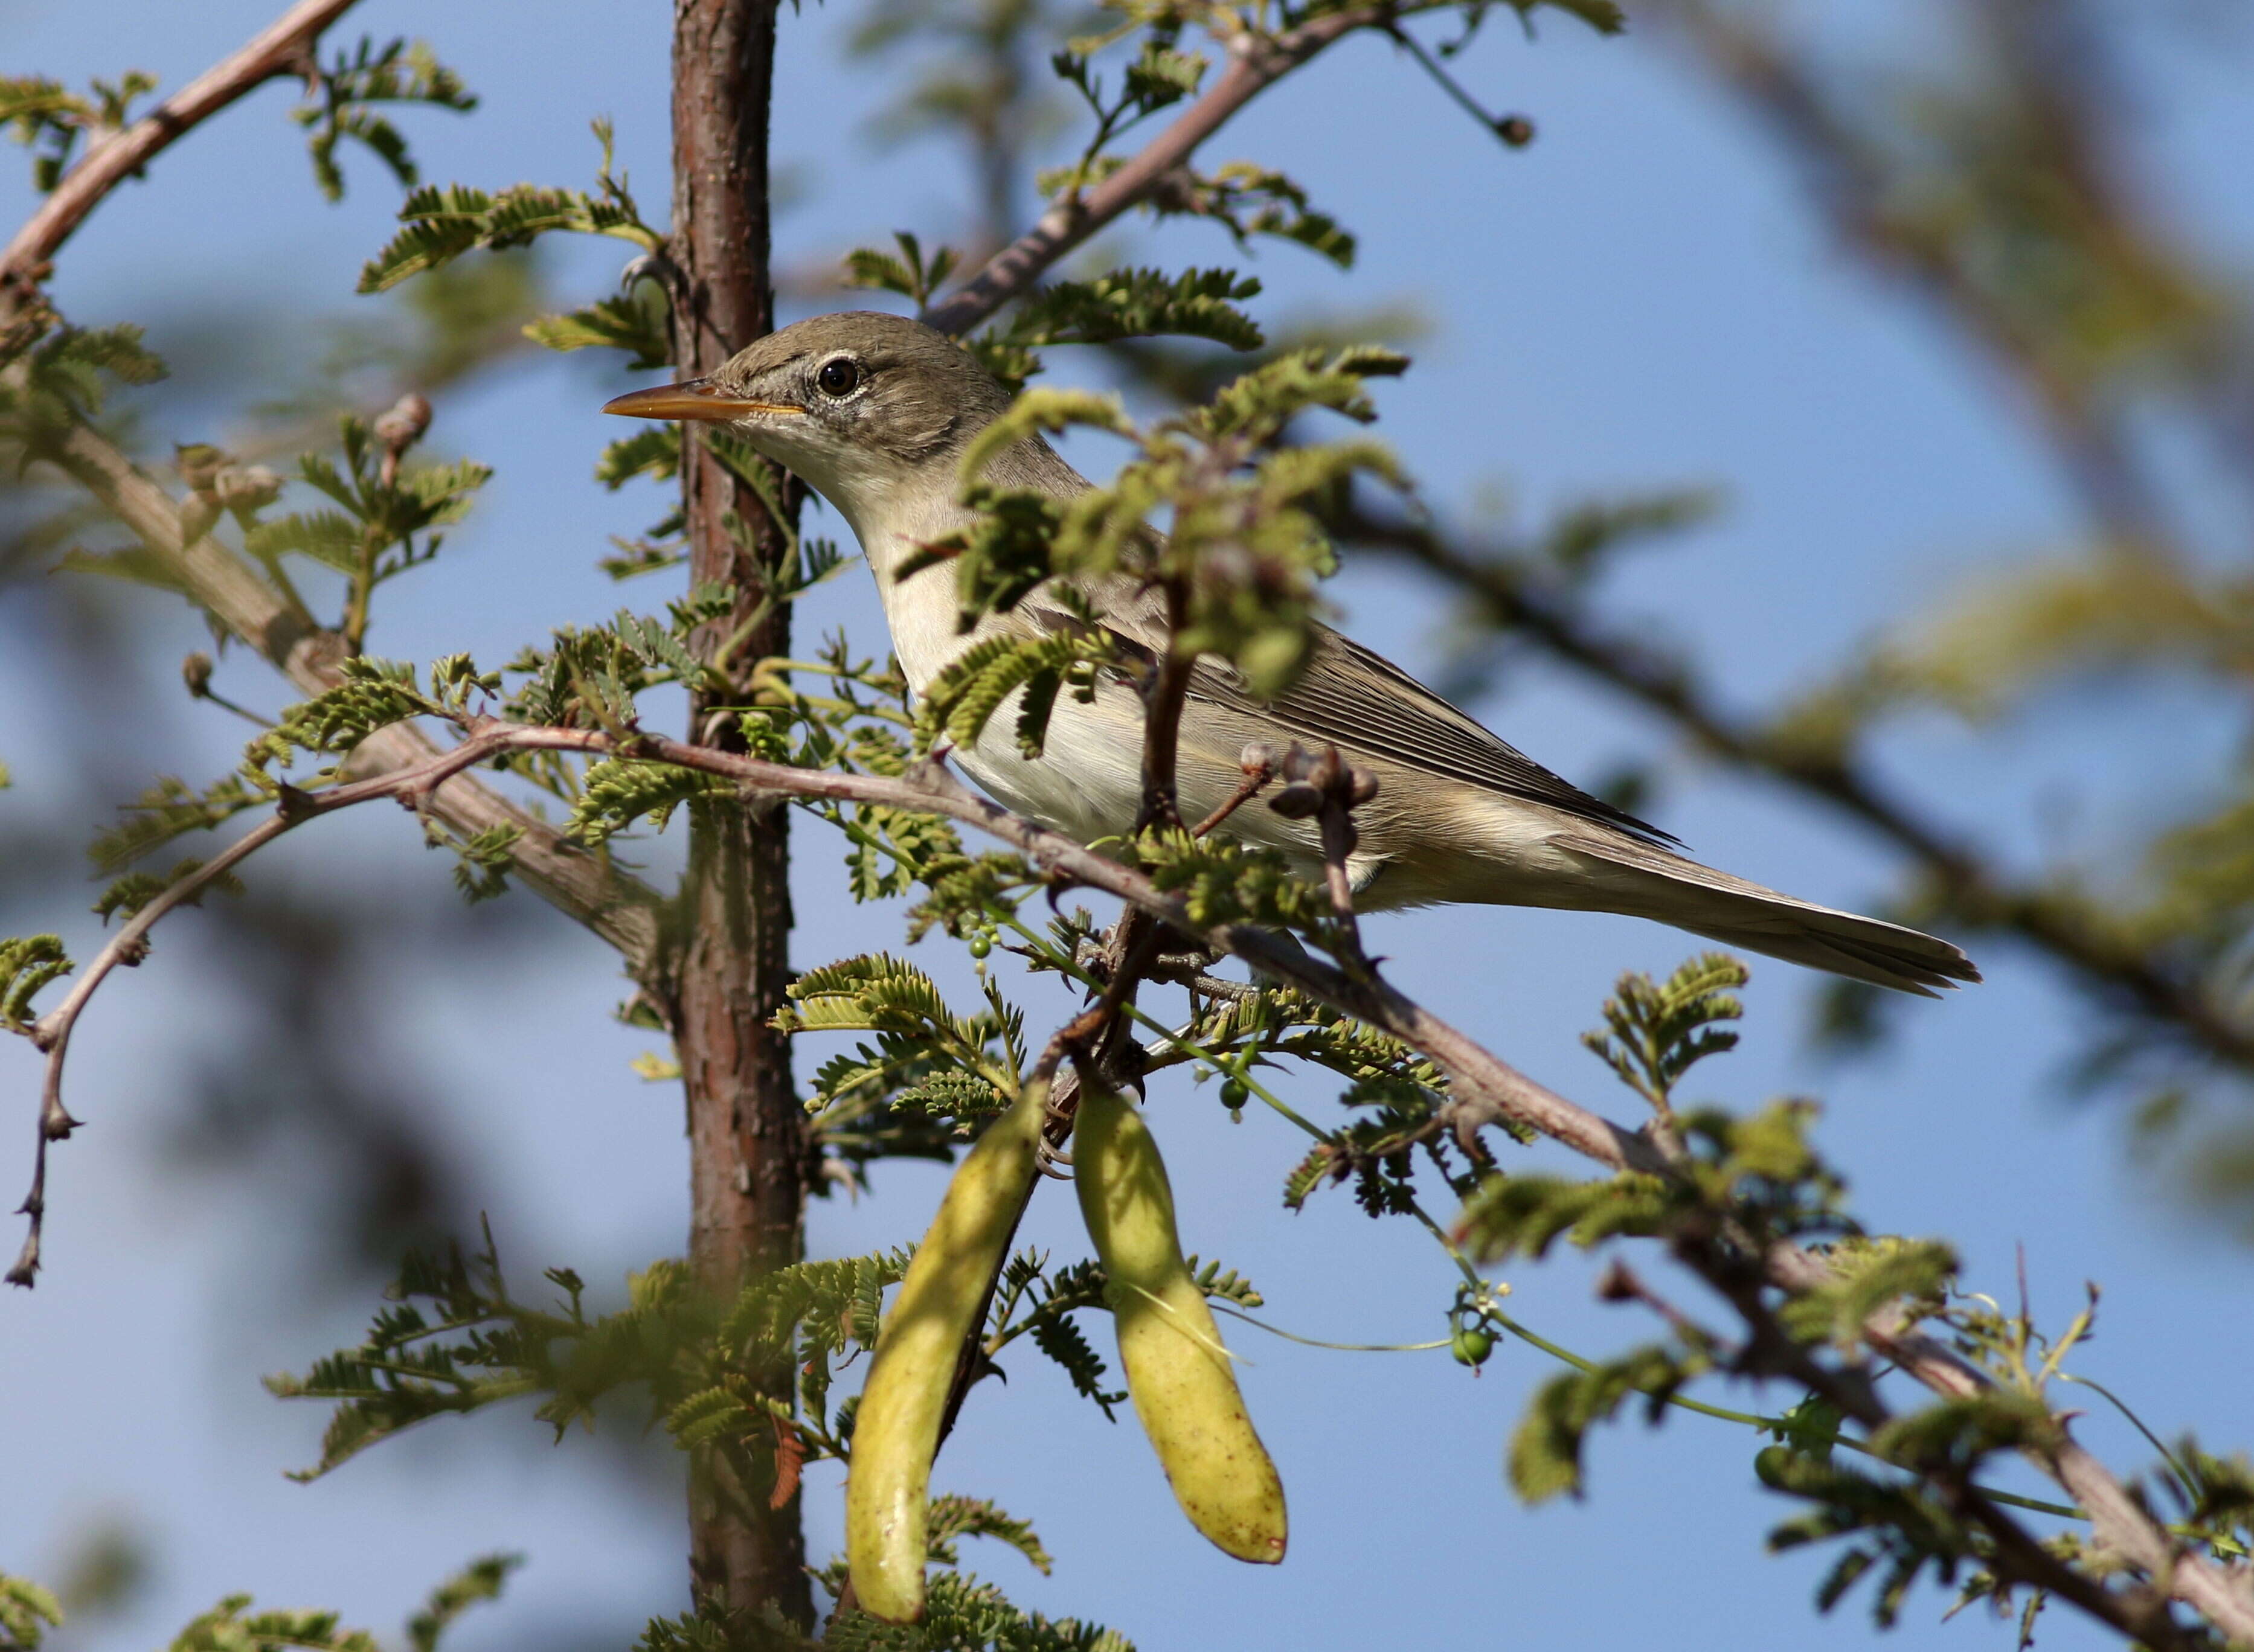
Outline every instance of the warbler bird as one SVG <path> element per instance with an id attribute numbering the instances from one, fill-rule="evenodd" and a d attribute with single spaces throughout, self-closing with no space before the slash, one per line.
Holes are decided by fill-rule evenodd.
<path id="1" fill-rule="evenodd" d="M 1182 817 L 1199 821 L 1236 791 L 1247 749 L 1336 748 L 1379 786 L 1354 816 L 1359 842 L 1348 865 L 1358 911 L 1460 902 L 1600 910 L 1649 918 L 1720 942 L 1883 986 L 1921 993 L 1981 978 L 1956 945 L 1903 926 L 1804 902 L 1688 859 L 1668 833 L 1554 776 L 1378 654 L 1320 624 L 1302 673 L 1273 698 L 1257 698 L 1226 661 L 1205 657 L 1193 668 L 1180 721 L 1178 784 Z M 944 561 L 899 574 L 920 547 L 973 524 L 976 514 L 962 500 L 959 466 L 968 443 L 1010 406 L 1011 394 L 952 338 L 912 319 L 878 312 L 841 312 L 805 320 L 760 339 L 707 377 L 619 396 L 607 413 L 718 422 L 800 477 L 838 511 L 858 539 L 878 586 L 895 652 L 911 689 L 919 695 L 962 650 L 998 631 L 1036 636 L 1084 624 L 1082 606 L 1050 584 L 961 630 L 956 577 Z M 1020 751 L 1009 705 L 956 760 L 1004 805 L 1085 842 L 1133 832 L 1141 810 L 1144 701 L 1130 672 L 1101 674 L 1091 702 L 1059 696 L 1040 757 Z M 1079 593 L 1128 659 L 1155 661 L 1170 647 L 1164 595 L 1124 574 L 1083 584 Z M 1092 485 L 1036 435 L 1000 452 L 984 472 L 994 484 L 1070 498 Z M 1318 826 L 1253 804 L 1229 815 L 1221 833 L 1284 851 L 1305 869 L 1320 865 Z"/>

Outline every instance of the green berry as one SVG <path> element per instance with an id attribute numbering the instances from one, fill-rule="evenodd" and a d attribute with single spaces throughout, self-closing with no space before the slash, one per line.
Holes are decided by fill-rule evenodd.
<path id="1" fill-rule="evenodd" d="M 1250 1098 L 1249 1086 L 1242 1080 L 1235 1077 L 1224 1079 L 1220 1090 L 1220 1099 L 1224 1105 L 1233 1111 L 1241 1109 Z"/>
<path id="2" fill-rule="evenodd" d="M 1452 1339 L 1452 1354 L 1458 1363 L 1476 1370 L 1490 1357 L 1494 1345 L 1493 1335 L 1480 1326 L 1458 1328 Z"/>
<path id="3" fill-rule="evenodd" d="M 982 931 L 974 933 L 969 939 L 968 951 L 974 959 L 983 959 L 990 956 L 994 940 L 989 932 Z"/>

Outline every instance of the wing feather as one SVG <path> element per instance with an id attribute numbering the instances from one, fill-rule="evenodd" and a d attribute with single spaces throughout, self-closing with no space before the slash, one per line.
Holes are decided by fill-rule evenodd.
<path id="1" fill-rule="evenodd" d="M 1190 680 L 1189 695 L 1273 727 L 1280 738 L 1316 745 L 1326 743 L 1540 805 L 1623 832 L 1653 846 L 1677 845 L 1672 835 L 1581 790 L 1536 763 L 1380 655 L 1326 626 L 1316 625 L 1312 656 L 1298 681 L 1271 701 L 1255 698 L 1224 662 L 1203 659 Z M 1146 665 L 1166 643 L 1163 603 L 1156 590 L 1135 590 L 1124 580 L 1092 594 L 1107 628 L 1113 631 L 1129 657 Z M 1018 604 L 1019 616 L 1043 629 L 1082 624 L 1076 616 L 1036 590 Z"/>

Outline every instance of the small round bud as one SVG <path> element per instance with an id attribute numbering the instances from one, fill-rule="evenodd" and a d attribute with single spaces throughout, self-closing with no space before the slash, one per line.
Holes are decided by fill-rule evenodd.
<path id="1" fill-rule="evenodd" d="M 254 511 L 273 503 L 283 489 L 283 478 L 269 467 L 261 465 L 221 470 L 214 479 L 214 487 L 222 505 L 230 510 Z"/>
<path id="2" fill-rule="evenodd" d="M 430 426 L 433 412 L 428 399 L 412 391 L 402 396 L 393 407 L 374 422 L 374 431 L 379 441 L 392 452 L 401 452 L 418 441 Z"/>
<path id="3" fill-rule="evenodd" d="M 1268 808 L 1287 819 L 1300 819 L 1312 818 L 1322 808 L 1323 794 L 1312 784 L 1302 780 L 1286 785 L 1268 798 Z"/>
<path id="4" fill-rule="evenodd" d="M 1314 758 L 1298 742 L 1293 742 L 1281 762 L 1281 773 L 1287 781 L 1298 782 L 1306 779 L 1314 763 Z"/>
<path id="5" fill-rule="evenodd" d="M 189 694 L 200 699 L 207 695 L 214 667 L 214 659 L 207 654 L 200 651 L 188 653 L 182 663 L 182 676 Z"/>
<path id="6" fill-rule="evenodd" d="M 1349 800 L 1352 805 L 1359 807 L 1373 800 L 1381 789 L 1378 777 L 1368 770 L 1356 767 L 1349 770 Z"/>
<path id="7" fill-rule="evenodd" d="M 1273 747 L 1264 742 L 1253 742 L 1245 745 L 1240 755 L 1240 768 L 1247 776 L 1272 772 L 1278 761 Z"/>
<path id="8" fill-rule="evenodd" d="M 1515 149 L 1522 149 L 1533 143 L 1536 130 L 1532 121 L 1524 115 L 1514 114 L 1502 117 L 1495 122 L 1495 129 L 1499 136 L 1509 146 Z"/>

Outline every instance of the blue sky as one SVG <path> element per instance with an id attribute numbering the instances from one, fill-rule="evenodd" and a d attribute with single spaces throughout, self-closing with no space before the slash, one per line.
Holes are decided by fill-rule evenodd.
<path id="1" fill-rule="evenodd" d="M 1381 427 L 1446 514 L 1502 492 L 1522 520 L 1586 496 L 1654 485 L 1719 484 L 1729 503 L 1712 526 L 1628 561 L 1606 588 L 1616 611 L 1693 638 L 1732 701 L 1748 708 L 1815 678 L 1844 645 L 2003 561 L 2062 547 L 2074 519 L 2045 461 L 1979 370 L 1825 243 L 1771 150 L 1646 32 L 1608 43 L 1552 17 L 1535 45 L 1493 25 L 1461 70 L 1493 106 L 1531 113 L 1540 141 L 1505 153 L 1385 46 L 1354 41 L 1250 109 L 1206 153 L 1283 163 L 1362 238 L 1350 277 L 1289 247 L 1261 254 L 1262 314 L 1410 301 L 1433 318 L 1410 375 L 1380 390 Z M 93 1123 L 57 1155 L 48 1274 L 0 1303 L 0 1568 L 40 1574 L 94 1523 L 122 1517 L 150 1543 L 156 1581 L 130 1615 L 90 1626 L 74 1648 L 144 1645 L 234 1589 L 391 1630 L 430 1583 L 477 1552 L 522 1550 L 529 1565 L 454 1644 L 617 1643 L 685 1594 L 678 1499 L 578 1438 L 551 1449 L 528 1416 L 440 1425 L 307 1488 L 281 1477 L 312 1457 L 321 1418 L 267 1399 L 255 1379 L 353 1339 L 368 1303 L 324 1299 L 243 1321 L 277 1272 L 276 1211 L 163 1173 L 167 1079 L 192 1060 L 242 1060 L 242 1027 L 198 988 L 199 919 L 187 916 L 88 1018 L 74 1065 L 74 1109 Z M 936 1477 L 1036 1521 L 1059 1563 L 1046 1580 L 1001 1551 L 973 1562 L 1032 1605 L 1099 1618 L 1145 1648 L 1492 1642 L 1734 1649 L 1872 1633 L 1852 1606 L 1819 1631 L 1807 1601 L 1821 1563 L 1762 1555 L 1760 1536 L 1788 1511 L 1756 1489 L 1746 1432 L 1687 1416 L 1600 1439 L 1587 1502 L 1523 1510 L 1502 1482 L 1502 1441 L 1547 1362 L 1511 1344 L 1475 1379 L 1440 1356 L 1320 1354 L 1242 1331 L 1246 1391 L 1293 1500 L 1292 1556 L 1273 1571 L 1222 1560 L 1181 1523 L 1132 1424 L 1112 1427 L 1031 1357 L 976 1395 Z M 1814 977 L 1757 962 L 1743 1050 L 1701 1070 L 1697 1092 L 1746 1107 L 1782 1092 L 1824 1096 L 1823 1137 L 1874 1225 L 1956 1240 L 1975 1287 L 2004 1292 L 2022 1245 L 2039 1312 L 2062 1321 L 2091 1277 L 2107 1287 L 2100 1337 L 2083 1363 L 2169 1434 L 2194 1425 L 2211 1446 L 2254 1440 L 2246 1366 L 2254 1254 L 2222 1244 L 2130 1164 L 2117 1117 L 2067 1101 L 2062 1070 L 2085 1010 L 2040 959 L 1995 944 L 1978 949 L 1988 985 L 1910 1012 L 1886 1056 L 1846 1070 L 1817 1064 L 1802 1037 Z M 365 1053 L 430 1086 L 431 1126 L 482 1169 L 495 1233 L 521 1276 L 569 1263 L 615 1297 L 624 1271 L 679 1249 L 686 1212 L 677 1098 L 626 1070 L 649 1039 L 610 1020 L 623 988 L 604 950 L 546 912 L 494 917 L 491 953 L 418 956 L 416 913 L 452 900 L 444 865 L 389 813 L 296 835 L 254 875 L 306 889 L 345 877 L 398 893 L 386 990 L 410 999 L 407 1041 Z M 318 202 L 277 87 L 189 138 L 111 202 L 65 252 L 57 291 L 79 321 L 154 317 L 214 296 L 291 330 L 350 307 L 357 267 L 388 235 L 396 192 L 362 160 L 341 207 Z M 604 538 L 651 520 L 656 495 L 606 496 L 586 478 L 620 373 L 582 360 L 530 359 L 440 402 L 432 445 L 497 467 L 485 505 L 433 568 L 387 590 L 376 648 L 417 658 L 462 646 L 495 661 L 550 629 L 661 597 L 595 572 Z M 653 212 L 667 194 L 662 9 L 366 0 L 353 28 L 429 37 L 486 101 L 477 115 L 409 117 L 429 178 L 584 183 L 601 114 Z M 1442 1335 L 1452 1272 L 1415 1229 L 1368 1222 L 1338 1193 L 1289 1215 L 1277 1188 L 1300 1148 L 1289 1126 L 1174 1084 L 1152 1093 L 1191 1246 L 1247 1272 L 1278 1325 L 1333 1341 L 1414 1342 Z M 2017 857 L 2034 854 L 2061 797 L 2092 861 L 2140 819 L 2202 795 L 2230 736 L 2150 696 L 2055 706 L 2007 732 L 1922 721 L 1883 742 L 1888 774 L 1936 812 Z M 1466 910 L 1374 921 L 1399 982 L 1534 1074 L 1628 1119 L 1633 1106 L 1575 1042 L 1618 971 L 1668 968 L 1697 944 L 1626 918 Z M 841 53 L 851 4 L 785 17 L 774 151 L 812 185 L 777 234 L 794 261 L 959 221 L 968 180 L 945 151 L 874 152 L 863 123 L 892 82 Z M 1886 887 L 1890 862 L 1868 839 L 1776 793 L 1668 756 L 1659 819 L 1709 861 L 1812 898 L 1852 906 Z M 74 80 L 137 65 L 174 87 L 264 22 L 267 6 L 40 1 L 0 18 L 0 63 Z M 2244 60 L 2152 43 L 2144 114 L 2176 194 L 2164 205 L 2243 255 L 2254 220 L 2230 170 L 2254 144 Z M 1662 745 L 1638 715 L 1530 664 L 1474 708 L 1537 760 L 1584 780 Z M 70 708 L 42 705 L 38 641 L 0 589 L 0 674 L 17 808 L 57 766 Z M 1442 609 L 1430 589 L 1383 569 L 1350 568 L 1335 589 L 1349 631 L 1419 670 L 1439 662 Z M 897 913 L 848 904 L 824 829 L 799 826 L 799 961 L 898 943 Z M 1591 1267 L 1570 1258 L 1509 1275 L 1520 1318 L 1586 1353 L 1625 1347 L 1651 1328 L 1590 1299 Z M 936 1172 L 895 1168 L 861 1203 L 816 1209 L 811 1245 L 835 1255 L 913 1239 L 938 1194 Z M 874 595 L 856 571 L 802 607 L 799 625 L 881 645 Z M 167 703 L 192 776 L 232 762 L 236 728 Z M 578 301 L 606 289 L 625 253 L 607 242 L 556 260 L 556 290 Z M 1922 1596 L 1893 1644 L 2009 1644 L 1984 1621 L 1941 1625 Z M 151 596 L 150 694 L 200 631 Z M 1134 242 L 1171 267 L 1228 257 L 1220 234 L 1191 226 Z M 1073 1202 L 1045 1196 L 1026 1237 L 1078 1254 Z M 817 1556 L 838 1544 L 835 1475 L 817 1469 L 808 1522 Z M 2085 1435 L 2117 1464 L 2145 1460 L 2125 1427 L 2093 1414 Z M 12 1106 L 0 1136 L 0 1188 L 15 1186 L 30 1132 Z M 31 1052 L 0 1046 L 0 1095 L 32 1102 Z M 0 218 L 19 219 L 32 197 L 15 167 L 0 167 Z M 229 691 L 271 706 L 271 680 L 230 662 Z M 2092 1646 L 2097 1635 L 2054 1612 L 2046 1646 Z M 1859 4 L 1834 24 L 1875 32 L 1908 26 Z M 1289 1093 L 1321 1119 L 1332 1091 L 1310 1079 Z M 66 921 L 85 901 L 70 887 L 33 925 Z M 1024 995 L 1036 1022 L 1068 1007 L 1038 986 Z"/>

